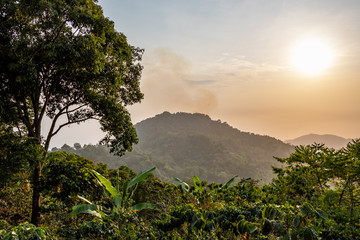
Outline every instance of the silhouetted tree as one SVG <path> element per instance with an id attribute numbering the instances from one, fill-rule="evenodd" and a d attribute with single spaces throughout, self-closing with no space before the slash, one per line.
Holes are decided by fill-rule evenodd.
<path id="1" fill-rule="evenodd" d="M 81 144 L 79 143 L 74 143 L 74 146 L 73 146 L 75 150 L 77 150 L 81 149 Z"/>

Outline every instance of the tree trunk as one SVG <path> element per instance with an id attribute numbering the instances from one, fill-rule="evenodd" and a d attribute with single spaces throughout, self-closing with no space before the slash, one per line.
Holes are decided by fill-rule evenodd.
<path id="1" fill-rule="evenodd" d="M 32 182 L 33 187 L 32 206 L 31 223 L 37 226 L 39 224 L 40 218 L 40 196 L 41 188 L 40 184 L 41 168 L 41 163 L 40 161 L 36 163 L 35 164 L 32 177 L 33 179 L 33 184 Z"/>
<path id="2" fill-rule="evenodd" d="M 354 206 L 354 199 L 353 192 L 353 188 L 352 184 L 349 188 L 350 194 L 350 217 L 351 221 L 350 222 L 350 226 L 352 226 L 355 221 L 353 218 Z"/>
<path id="3" fill-rule="evenodd" d="M 342 191 L 339 199 L 339 204 L 338 202 L 339 207 L 340 207 L 344 194 L 347 186 L 349 182 L 350 179 L 349 176 Z"/>

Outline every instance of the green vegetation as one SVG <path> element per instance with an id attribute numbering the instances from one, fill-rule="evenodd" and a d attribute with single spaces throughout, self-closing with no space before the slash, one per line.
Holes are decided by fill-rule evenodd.
<path id="1" fill-rule="evenodd" d="M 108 169 L 106 165 L 100 163 L 96 166 L 89 160 L 74 154 L 63 152 L 53 152 L 48 154 L 43 173 L 43 204 L 41 210 L 41 224 L 37 227 L 29 223 L 32 188 L 28 183 L 30 169 L 24 166 L 21 171 L 15 173 L 0 189 L 0 236 L 5 239 L 307 239 L 317 239 L 330 240 L 335 239 L 354 240 L 360 238 L 360 139 L 351 142 L 344 148 L 336 151 L 319 144 L 295 147 L 295 152 L 284 158 L 277 158 L 283 167 L 273 167 L 276 176 L 271 183 L 260 186 L 256 179 L 238 179 L 234 176 L 224 184 L 218 183 L 208 183 L 195 175 L 191 181 L 184 181 L 178 178 L 173 179 L 174 184 L 163 182 L 152 174 L 156 168 L 151 168 L 139 174 L 124 166 L 114 169 Z"/>
<path id="2" fill-rule="evenodd" d="M 115 31 L 113 22 L 104 17 L 95 0 L 81 0 L 21 1 L 1 0 L 0 12 L 0 238 L 5 239 L 305 239 L 360 239 L 360 140 L 355 140 L 338 151 L 320 145 L 302 146 L 294 148 L 273 138 L 241 132 L 220 121 L 212 121 L 207 115 L 179 113 L 175 114 L 165 113 L 136 125 L 141 140 L 134 152 L 120 159 L 121 166 L 109 152 L 121 155 L 139 140 L 125 107 L 140 101 L 143 96 L 138 86 L 142 67 L 139 63 L 143 51 L 128 44 L 124 35 Z M 60 151 L 48 152 L 50 141 L 63 127 L 90 119 L 98 120 L 107 135 L 102 141 L 107 147 L 75 144 L 74 148 L 64 145 Z M 46 115 L 50 122 L 49 132 L 43 136 L 42 127 Z M 260 187 L 260 178 L 268 182 Z M 268 171 L 272 164 L 275 176 Z M 137 171 L 147 170 L 137 174 L 127 166 Z M 178 185 L 169 183 L 172 178 Z M 278 156 L 276 162 L 271 156 Z M 189 182 L 189 173 L 193 178 Z M 243 177 L 237 182 L 237 176 Z"/>
<path id="3" fill-rule="evenodd" d="M 124 183 L 122 187 L 122 192 L 120 192 L 119 185 L 119 178 L 116 179 L 116 187 L 113 187 L 110 181 L 97 172 L 93 170 L 92 171 L 95 176 L 103 186 L 109 194 L 111 199 L 112 207 L 111 209 L 106 209 L 106 207 L 100 206 L 92 203 L 85 198 L 79 196 L 79 198 L 83 200 L 89 204 L 78 205 L 74 206 L 73 211 L 69 214 L 74 215 L 82 213 L 88 213 L 100 218 L 110 217 L 112 219 L 118 219 L 119 215 L 123 215 L 127 211 L 137 211 L 145 209 L 156 209 L 156 207 L 149 203 L 139 203 L 133 206 L 128 206 L 131 199 L 130 198 L 133 193 L 133 189 L 129 194 L 129 189 L 133 186 L 135 186 L 147 178 L 150 172 L 156 169 L 152 168 L 148 170 L 137 175 L 132 179 Z M 108 213 L 106 215 L 105 211 Z"/>
<path id="4" fill-rule="evenodd" d="M 27 155 L 19 160 L 20 151 L 15 152 L 18 156 L 10 163 L 17 169 L 27 165 L 32 169 L 32 179 L 31 183 L 33 191 L 32 216 L 31 222 L 36 225 L 39 220 L 42 181 L 41 176 L 49 146 L 53 137 L 65 126 L 90 120 L 97 120 L 106 134 L 102 142 L 110 147 L 111 151 L 120 155 L 131 148 L 138 140 L 128 112 L 125 107 L 140 101 L 144 95 L 140 92 L 139 83 L 142 67 L 139 63 L 144 51 L 128 44 L 125 36 L 115 30 L 113 22 L 103 16 L 101 7 L 97 5 L 95 0 L 71 0 L 29 1 L 1 0 L 0 5 L 0 128 L 10 136 L 14 142 L 27 142 L 27 149 L 32 148 L 37 154 Z M 44 120 L 49 127 L 44 135 Z M 9 146 L 4 146 L 8 151 L 12 152 Z M 14 158 L 9 155 L 4 161 Z"/>
<path id="5" fill-rule="evenodd" d="M 65 151 L 77 154 L 92 160 L 97 163 L 105 163 L 111 168 L 117 168 L 123 164 L 138 172 L 156 165 L 156 174 L 161 180 L 169 182 L 175 177 L 186 180 L 191 180 L 194 175 L 211 182 L 224 183 L 235 175 L 246 178 L 260 179 L 262 183 L 269 183 L 274 176 L 271 166 L 281 166 L 273 157 L 285 157 L 294 151 L 293 147 L 278 140 L 267 136 L 261 136 L 240 131 L 219 120 L 211 120 L 209 116 L 202 114 L 179 113 L 173 114 L 165 112 L 154 117 L 143 121 L 135 125 L 136 130 L 139 137 L 139 143 L 133 147 L 133 151 L 127 153 L 121 157 L 111 155 L 106 147 L 99 145 L 83 145 L 77 144 L 73 147 L 66 145 L 57 150 Z"/>

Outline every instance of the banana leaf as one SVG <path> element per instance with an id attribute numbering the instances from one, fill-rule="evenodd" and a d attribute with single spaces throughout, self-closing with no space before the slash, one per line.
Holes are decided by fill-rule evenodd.
<path id="1" fill-rule="evenodd" d="M 82 205 L 77 205 L 73 207 L 73 211 L 69 214 L 73 216 L 81 213 L 85 213 L 90 214 L 97 217 L 102 218 L 107 215 L 103 212 L 104 208 L 102 206 L 94 204 L 80 204 Z"/>
<path id="2" fill-rule="evenodd" d="M 235 178 L 239 177 L 237 175 L 232 178 L 222 186 L 222 188 L 226 188 L 230 186 L 230 185 L 235 179 Z"/>
<path id="3" fill-rule="evenodd" d="M 185 189 L 183 190 L 189 191 L 190 188 L 189 185 L 178 178 L 173 178 L 174 181 L 179 184 Z"/>
<path id="4" fill-rule="evenodd" d="M 114 199 L 117 195 L 119 195 L 119 194 L 116 188 L 113 187 L 110 181 L 94 170 L 92 170 L 92 171 L 97 178 L 110 194 Z"/>
<path id="5" fill-rule="evenodd" d="M 137 175 L 132 179 L 129 182 L 128 180 L 127 188 L 128 188 L 146 179 L 150 173 L 156 169 L 156 167 L 152 167 L 154 168 L 151 168 L 146 171 L 142 172 Z"/>

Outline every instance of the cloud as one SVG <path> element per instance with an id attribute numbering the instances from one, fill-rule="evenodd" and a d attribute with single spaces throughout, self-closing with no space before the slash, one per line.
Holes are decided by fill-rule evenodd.
<path id="1" fill-rule="evenodd" d="M 282 67 L 265 64 L 257 64 L 247 60 L 245 56 L 234 56 L 231 54 L 225 54 L 219 59 L 211 63 L 204 62 L 193 67 L 192 63 L 170 49 L 162 48 L 144 55 L 144 70 L 141 82 L 141 88 L 145 96 L 144 100 L 141 104 L 137 104 L 131 107 L 131 112 L 134 123 L 164 111 L 176 112 L 180 111 L 193 112 L 199 112 L 211 115 L 219 111 L 219 109 L 231 109 L 235 112 L 239 109 L 249 108 L 249 99 L 252 105 L 262 105 L 263 97 L 258 93 L 264 93 L 262 90 L 269 87 L 274 88 L 273 83 L 267 85 L 266 81 L 274 80 L 278 74 L 282 71 Z M 268 98 L 270 94 L 264 94 Z"/>
<path id="2" fill-rule="evenodd" d="M 192 84 L 201 85 L 205 85 L 212 84 L 216 82 L 216 80 L 185 80 L 189 83 Z"/>
<path id="3" fill-rule="evenodd" d="M 237 56 L 230 54 L 224 55 L 216 61 L 199 63 L 195 66 L 188 60 L 168 49 L 159 49 L 146 55 L 143 63 L 145 67 L 141 84 L 141 88 L 145 95 L 144 101 L 131 107 L 132 118 L 135 123 L 164 111 L 175 112 L 201 112 L 209 115 L 214 119 L 222 119 L 240 130 L 264 134 L 281 138 L 290 138 L 307 131 L 316 132 L 326 132 L 325 126 L 335 125 L 338 119 L 346 120 L 346 124 L 328 132 L 329 133 L 352 137 L 349 133 L 345 133 L 345 128 L 354 131 L 360 115 L 353 112 L 360 96 L 350 89 L 358 89 L 359 83 L 350 80 L 357 79 L 358 73 L 351 77 L 333 71 L 315 79 L 308 79 L 296 74 L 285 66 L 254 62 L 241 55 Z M 352 117 L 347 117 L 349 113 L 353 113 Z M 330 115 L 339 112 L 343 114 Z"/>
<path id="4" fill-rule="evenodd" d="M 208 86 L 214 83 L 214 80 L 203 79 L 192 72 L 192 64 L 179 55 L 170 50 L 165 48 L 160 48 L 144 56 L 144 70 L 141 87 L 145 97 L 141 104 L 132 108 L 132 115 L 137 118 L 135 115 L 141 114 L 143 110 L 153 115 L 165 110 L 175 112 L 179 111 L 198 112 L 209 114 L 213 109 L 217 107 L 217 97 Z"/>

